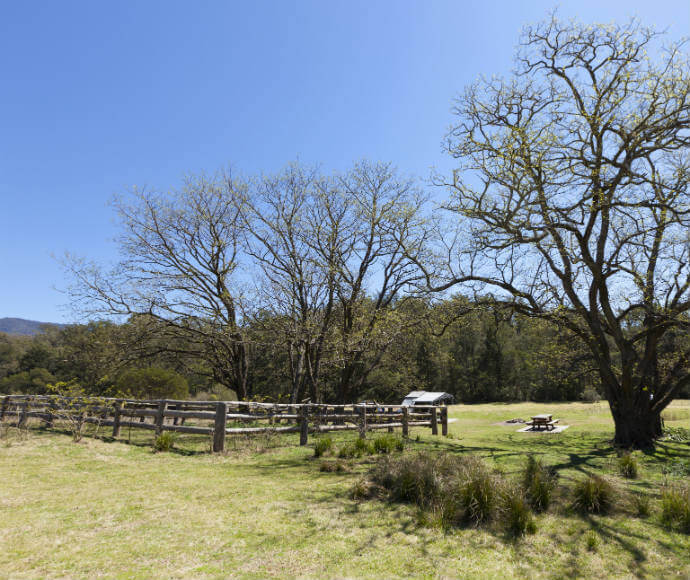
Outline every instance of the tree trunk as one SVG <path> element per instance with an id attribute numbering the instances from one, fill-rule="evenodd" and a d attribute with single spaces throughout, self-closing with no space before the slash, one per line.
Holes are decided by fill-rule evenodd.
<path id="1" fill-rule="evenodd" d="M 662 429 L 660 413 L 651 409 L 649 404 L 636 405 L 634 401 L 612 401 L 610 406 L 615 425 L 615 431 L 614 444 L 619 447 L 644 449 L 653 447 L 656 439 L 662 435 Z"/>

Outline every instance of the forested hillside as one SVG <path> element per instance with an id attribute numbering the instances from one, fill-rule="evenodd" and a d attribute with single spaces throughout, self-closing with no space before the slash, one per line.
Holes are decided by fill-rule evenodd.
<path id="1" fill-rule="evenodd" d="M 0 332 L 9 334 L 20 335 L 34 335 L 43 332 L 44 326 L 55 326 L 59 327 L 63 325 L 52 323 L 48 323 L 18 318 L 7 317 L 3 318 L 0 318 Z"/>

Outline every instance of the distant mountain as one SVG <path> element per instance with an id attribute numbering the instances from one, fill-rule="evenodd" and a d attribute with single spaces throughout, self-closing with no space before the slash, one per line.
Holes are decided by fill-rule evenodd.
<path id="1" fill-rule="evenodd" d="M 48 323 L 18 318 L 4 317 L 6 318 L 0 318 L 0 332 L 17 335 L 33 335 L 41 333 L 44 325 L 47 325 L 61 327 L 65 326 L 64 324 Z"/>

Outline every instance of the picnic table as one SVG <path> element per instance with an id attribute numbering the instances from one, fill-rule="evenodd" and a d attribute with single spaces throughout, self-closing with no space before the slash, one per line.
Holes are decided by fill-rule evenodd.
<path id="1" fill-rule="evenodd" d="M 541 414 L 531 417 L 531 421 L 526 424 L 531 426 L 533 430 L 553 430 L 558 422 L 558 419 L 553 419 L 551 414 Z"/>

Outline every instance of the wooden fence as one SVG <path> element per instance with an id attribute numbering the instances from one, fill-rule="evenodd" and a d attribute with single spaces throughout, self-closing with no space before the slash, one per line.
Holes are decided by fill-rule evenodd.
<path id="1" fill-rule="evenodd" d="M 158 434 L 164 431 L 209 435 L 213 441 L 213 452 L 224 451 L 226 435 L 299 432 L 300 445 L 307 445 L 308 434 L 344 430 L 357 430 L 363 439 L 369 431 L 385 429 L 390 432 L 399 427 L 404 437 L 408 436 L 410 427 L 427 427 L 437 436 L 439 423 L 443 436 L 448 434 L 448 415 L 446 407 L 354 404 L 346 405 L 306 404 L 280 404 L 234 401 L 137 400 L 108 398 L 76 398 L 53 396 L 6 395 L 0 401 L 0 421 L 15 421 L 18 427 L 25 426 L 29 418 L 37 418 L 50 428 L 57 419 L 112 427 L 112 437 L 118 437 L 122 428 L 149 429 Z"/>

